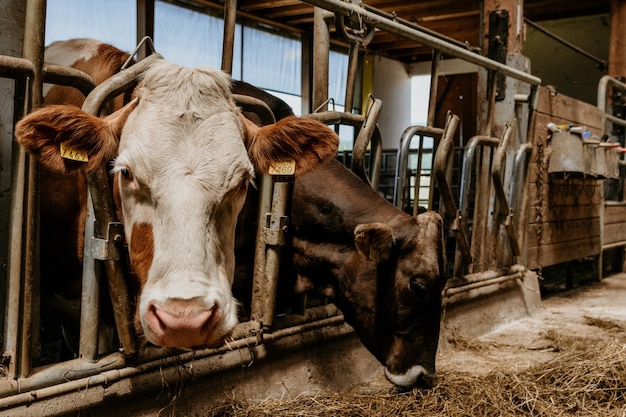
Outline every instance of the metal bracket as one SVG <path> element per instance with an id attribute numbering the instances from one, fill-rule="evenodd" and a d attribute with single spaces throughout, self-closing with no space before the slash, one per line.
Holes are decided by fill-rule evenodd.
<path id="1" fill-rule="evenodd" d="M 94 259 L 103 260 L 119 260 L 120 258 L 119 252 L 116 245 L 124 240 L 124 233 L 123 224 L 120 222 L 109 222 L 107 228 L 107 234 L 106 238 L 91 237 L 88 242 L 89 247 L 88 250 L 89 255 Z"/>
<path id="2" fill-rule="evenodd" d="M 264 227 L 262 233 L 262 239 L 265 244 L 269 245 L 280 246 L 284 246 L 286 243 L 286 234 L 288 230 L 288 216 L 280 216 L 278 223 L 278 227 Z M 272 218 L 271 213 L 266 213 L 266 224 L 271 224 Z"/>

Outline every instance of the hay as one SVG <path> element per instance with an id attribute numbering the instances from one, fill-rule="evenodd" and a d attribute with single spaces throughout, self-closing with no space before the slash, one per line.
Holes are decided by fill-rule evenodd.
<path id="1" fill-rule="evenodd" d="M 231 401 L 214 407 L 206 413 L 206 417 L 238 416 L 257 417 L 276 416 L 293 417 L 344 417 L 421 416 L 438 417 L 483 416 L 585 416 L 626 417 L 626 346 L 615 342 L 592 344 L 587 340 L 573 338 L 548 332 L 546 336 L 551 339 L 558 355 L 554 359 L 519 372 L 497 369 L 482 375 L 467 373 L 443 372 L 438 375 L 437 383 L 433 388 L 402 393 L 368 394 L 320 394 L 310 397 L 298 397 L 288 401 L 269 399 L 259 402 Z"/>

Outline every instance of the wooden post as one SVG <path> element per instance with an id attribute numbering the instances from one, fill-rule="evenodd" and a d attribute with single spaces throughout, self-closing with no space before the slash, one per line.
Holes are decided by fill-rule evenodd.
<path id="1" fill-rule="evenodd" d="M 626 17 L 626 1 L 622 0 L 611 0 L 610 7 L 610 27 L 609 50 L 609 56 L 608 75 L 615 77 L 626 76 L 626 27 L 624 24 Z"/>

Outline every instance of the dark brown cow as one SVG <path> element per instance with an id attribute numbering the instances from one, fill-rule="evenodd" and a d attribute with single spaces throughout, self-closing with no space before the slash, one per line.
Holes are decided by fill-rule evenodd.
<path id="1" fill-rule="evenodd" d="M 422 379 L 428 381 L 435 370 L 435 359 L 440 327 L 441 295 L 446 279 L 446 266 L 442 219 L 435 212 L 426 212 L 414 218 L 393 206 L 336 160 L 330 160 L 319 168 L 297 179 L 295 183 L 290 222 L 292 249 L 284 253 L 283 272 L 291 271 L 297 292 L 316 288 L 334 296 L 335 303 L 343 312 L 347 322 L 354 327 L 362 342 L 384 366 L 387 379 L 399 386 L 411 386 Z M 257 194 L 251 189 L 238 223 L 236 293 L 242 299 L 248 300 L 252 244 L 248 230 L 257 230 L 249 225 L 256 220 Z M 275 97 L 244 83 L 235 82 L 234 93 L 250 95 L 265 101 L 279 118 L 291 114 L 288 105 Z"/>

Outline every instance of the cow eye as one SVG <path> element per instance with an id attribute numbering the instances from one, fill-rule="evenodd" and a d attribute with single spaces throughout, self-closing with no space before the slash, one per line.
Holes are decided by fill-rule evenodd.
<path id="1" fill-rule="evenodd" d="M 130 169 L 126 167 L 121 167 L 119 170 L 120 173 L 124 178 L 128 180 L 132 180 L 134 178 Z"/>
<path id="2" fill-rule="evenodd" d="M 414 294 L 419 297 L 423 297 L 427 295 L 428 288 L 425 282 L 421 279 L 412 278 L 409 284 L 409 287 Z"/>

